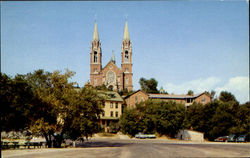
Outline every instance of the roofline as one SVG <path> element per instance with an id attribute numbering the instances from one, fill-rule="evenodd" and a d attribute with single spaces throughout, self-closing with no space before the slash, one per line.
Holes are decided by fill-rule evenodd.
<path id="1" fill-rule="evenodd" d="M 124 99 L 126 99 L 132 95 L 140 91 L 144 93 L 145 95 L 150 96 L 148 94 L 140 89 L 124 97 Z"/>
<path id="2" fill-rule="evenodd" d="M 191 96 L 183 96 L 185 97 L 180 96 L 180 97 L 172 95 L 174 96 L 171 96 L 167 95 L 164 97 L 157 97 L 159 96 L 155 97 L 150 97 L 150 95 L 160 95 L 158 94 L 151 94 L 153 93 L 148 94 L 149 98 L 154 99 L 165 99 L 163 98 L 168 99 L 194 99 L 206 93 L 207 92 L 205 92 Z"/>

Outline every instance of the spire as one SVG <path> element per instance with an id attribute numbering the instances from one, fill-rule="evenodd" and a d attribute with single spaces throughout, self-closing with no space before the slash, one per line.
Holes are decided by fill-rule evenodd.
<path id="1" fill-rule="evenodd" d="M 125 26 L 124 33 L 123 40 L 130 40 L 128 29 L 127 22 L 127 18 L 125 22 Z"/>
<path id="2" fill-rule="evenodd" d="M 115 64 L 115 58 L 114 51 L 112 49 L 112 53 L 111 62 L 112 60 Z"/>
<path id="3" fill-rule="evenodd" d="M 94 30 L 93 37 L 93 42 L 95 40 L 99 41 L 99 36 L 97 28 L 97 24 L 95 20 Z"/>

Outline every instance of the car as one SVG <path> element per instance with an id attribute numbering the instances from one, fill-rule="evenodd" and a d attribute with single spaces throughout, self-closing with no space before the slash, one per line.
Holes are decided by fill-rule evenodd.
<path id="1" fill-rule="evenodd" d="M 221 136 L 223 137 L 219 137 L 214 140 L 214 141 L 219 142 L 227 142 L 228 138 L 228 136 Z"/>
<path id="2" fill-rule="evenodd" d="M 228 140 L 226 141 L 231 142 L 235 142 L 237 137 L 235 134 L 232 134 L 228 136 Z"/>
<path id="3" fill-rule="evenodd" d="M 147 134 L 139 133 L 134 136 L 139 139 L 144 139 L 149 138 L 152 139 L 157 137 L 153 134 Z"/>
<path id="4" fill-rule="evenodd" d="M 236 138 L 236 142 L 246 142 L 246 135 L 240 135 L 240 136 Z"/>

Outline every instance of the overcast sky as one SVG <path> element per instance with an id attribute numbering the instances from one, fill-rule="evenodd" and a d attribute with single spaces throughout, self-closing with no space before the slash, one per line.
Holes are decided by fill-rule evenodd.
<path id="1" fill-rule="evenodd" d="M 72 80 L 78 82 L 81 87 L 90 79 L 90 44 L 92 39 L 95 19 L 97 20 L 99 34 L 102 47 L 102 63 L 103 67 L 108 63 L 114 50 L 118 67 L 121 63 L 121 46 L 126 16 L 128 20 L 128 27 L 132 45 L 133 79 L 134 91 L 140 88 L 138 81 L 141 77 L 150 78 L 154 77 L 158 82 L 158 88 L 163 87 L 168 93 L 185 94 L 190 89 L 197 93 L 214 90 L 218 96 L 220 91 L 225 90 L 232 92 L 241 103 L 249 101 L 249 19 L 248 14 L 249 4 L 245 1 L 228 1 L 156 1 L 137 1 L 123 2 L 111 1 L 107 2 L 101 1 L 96 2 L 86 1 L 71 2 L 67 1 L 57 1 L 53 2 L 43 1 L 37 2 L 33 1 L 21 2 L 1 2 L 1 67 L 3 72 L 11 76 L 28 73 L 38 69 L 49 71 L 60 70 L 64 72 L 65 68 L 75 71 L 76 75 Z"/>

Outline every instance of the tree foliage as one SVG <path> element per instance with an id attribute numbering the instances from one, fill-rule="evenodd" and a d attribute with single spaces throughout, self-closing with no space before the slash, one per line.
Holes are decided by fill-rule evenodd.
<path id="1" fill-rule="evenodd" d="M 148 80 L 144 78 L 140 78 L 139 83 L 141 87 L 141 90 L 145 91 L 147 93 L 159 93 L 159 91 L 157 89 L 158 82 L 153 78 L 152 78 Z"/>
<path id="2" fill-rule="evenodd" d="M 189 107 L 187 111 L 185 125 L 188 128 L 192 128 L 198 131 L 204 132 L 206 137 L 212 140 L 220 136 L 232 134 L 246 134 L 248 130 L 247 124 L 245 120 L 249 119 L 248 115 L 250 111 L 246 104 L 240 106 L 236 99 L 231 93 L 227 92 L 221 92 L 220 96 L 220 100 L 215 100 L 203 106 L 202 105 L 194 104 Z"/>
<path id="3" fill-rule="evenodd" d="M 40 135 L 44 136 L 49 147 L 60 147 L 62 142 L 66 135 L 69 138 L 74 140 L 80 137 L 85 137 L 87 138 L 99 130 L 98 121 L 99 114 L 102 112 L 101 106 L 104 100 L 97 94 L 96 90 L 90 87 L 80 88 L 75 88 L 76 83 L 68 81 L 74 74 L 74 72 L 67 70 L 63 75 L 60 71 L 55 71 L 52 73 L 41 70 L 37 70 L 32 73 L 29 73 L 25 75 L 18 75 L 13 79 L 1 74 L 1 98 L 1 105 L 4 105 L 5 112 L 1 110 L 1 122 L 4 131 L 13 130 L 21 130 L 25 128 L 29 129 L 35 135 Z"/>
<path id="4" fill-rule="evenodd" d="M 142 102 L 134 109 L 126 109 L 123 114 L 119 122 L 121 130 L 125 133 L 133 136 L 139 132 L 148 133 L 158 133 L 161 135 L 168 135 L 173 137 L 181 128 L 185 115 L 185 109 L 183 105 L 174 103 L 175 102 L 166 102 L 158 100 L 147 100 L 146 102 Z"/>
<path id="5" fill-rule="evenodd" d="M 29 112 L 31 108 L 33 108 L 32 102 L 33 100 L 33 94 L 31 90 L 26 81 L 19 75 L 18 75 L 13 79 L 12 79 L 8 76 L 5 74 L 0 73 L 0 94 L 1 116 L 1 131 L 10 131 L 14 130 L 15 131 L 22 130 L 29 125 L 30 121 L 26 119 L 30 114 Z"/>
<path id="6" fill-rule="evenodd" d="M 194 92 L 191 90 L 189 90 L 187 94 L 188 95 L 194 95 Z"/>
<path id="7" fill-rule="evenodd" d="M 223 91 L 220 93 L 219 100 L 223 102 L 236 101 L 235 96 L 229 92 L 225 91 Z"/>

